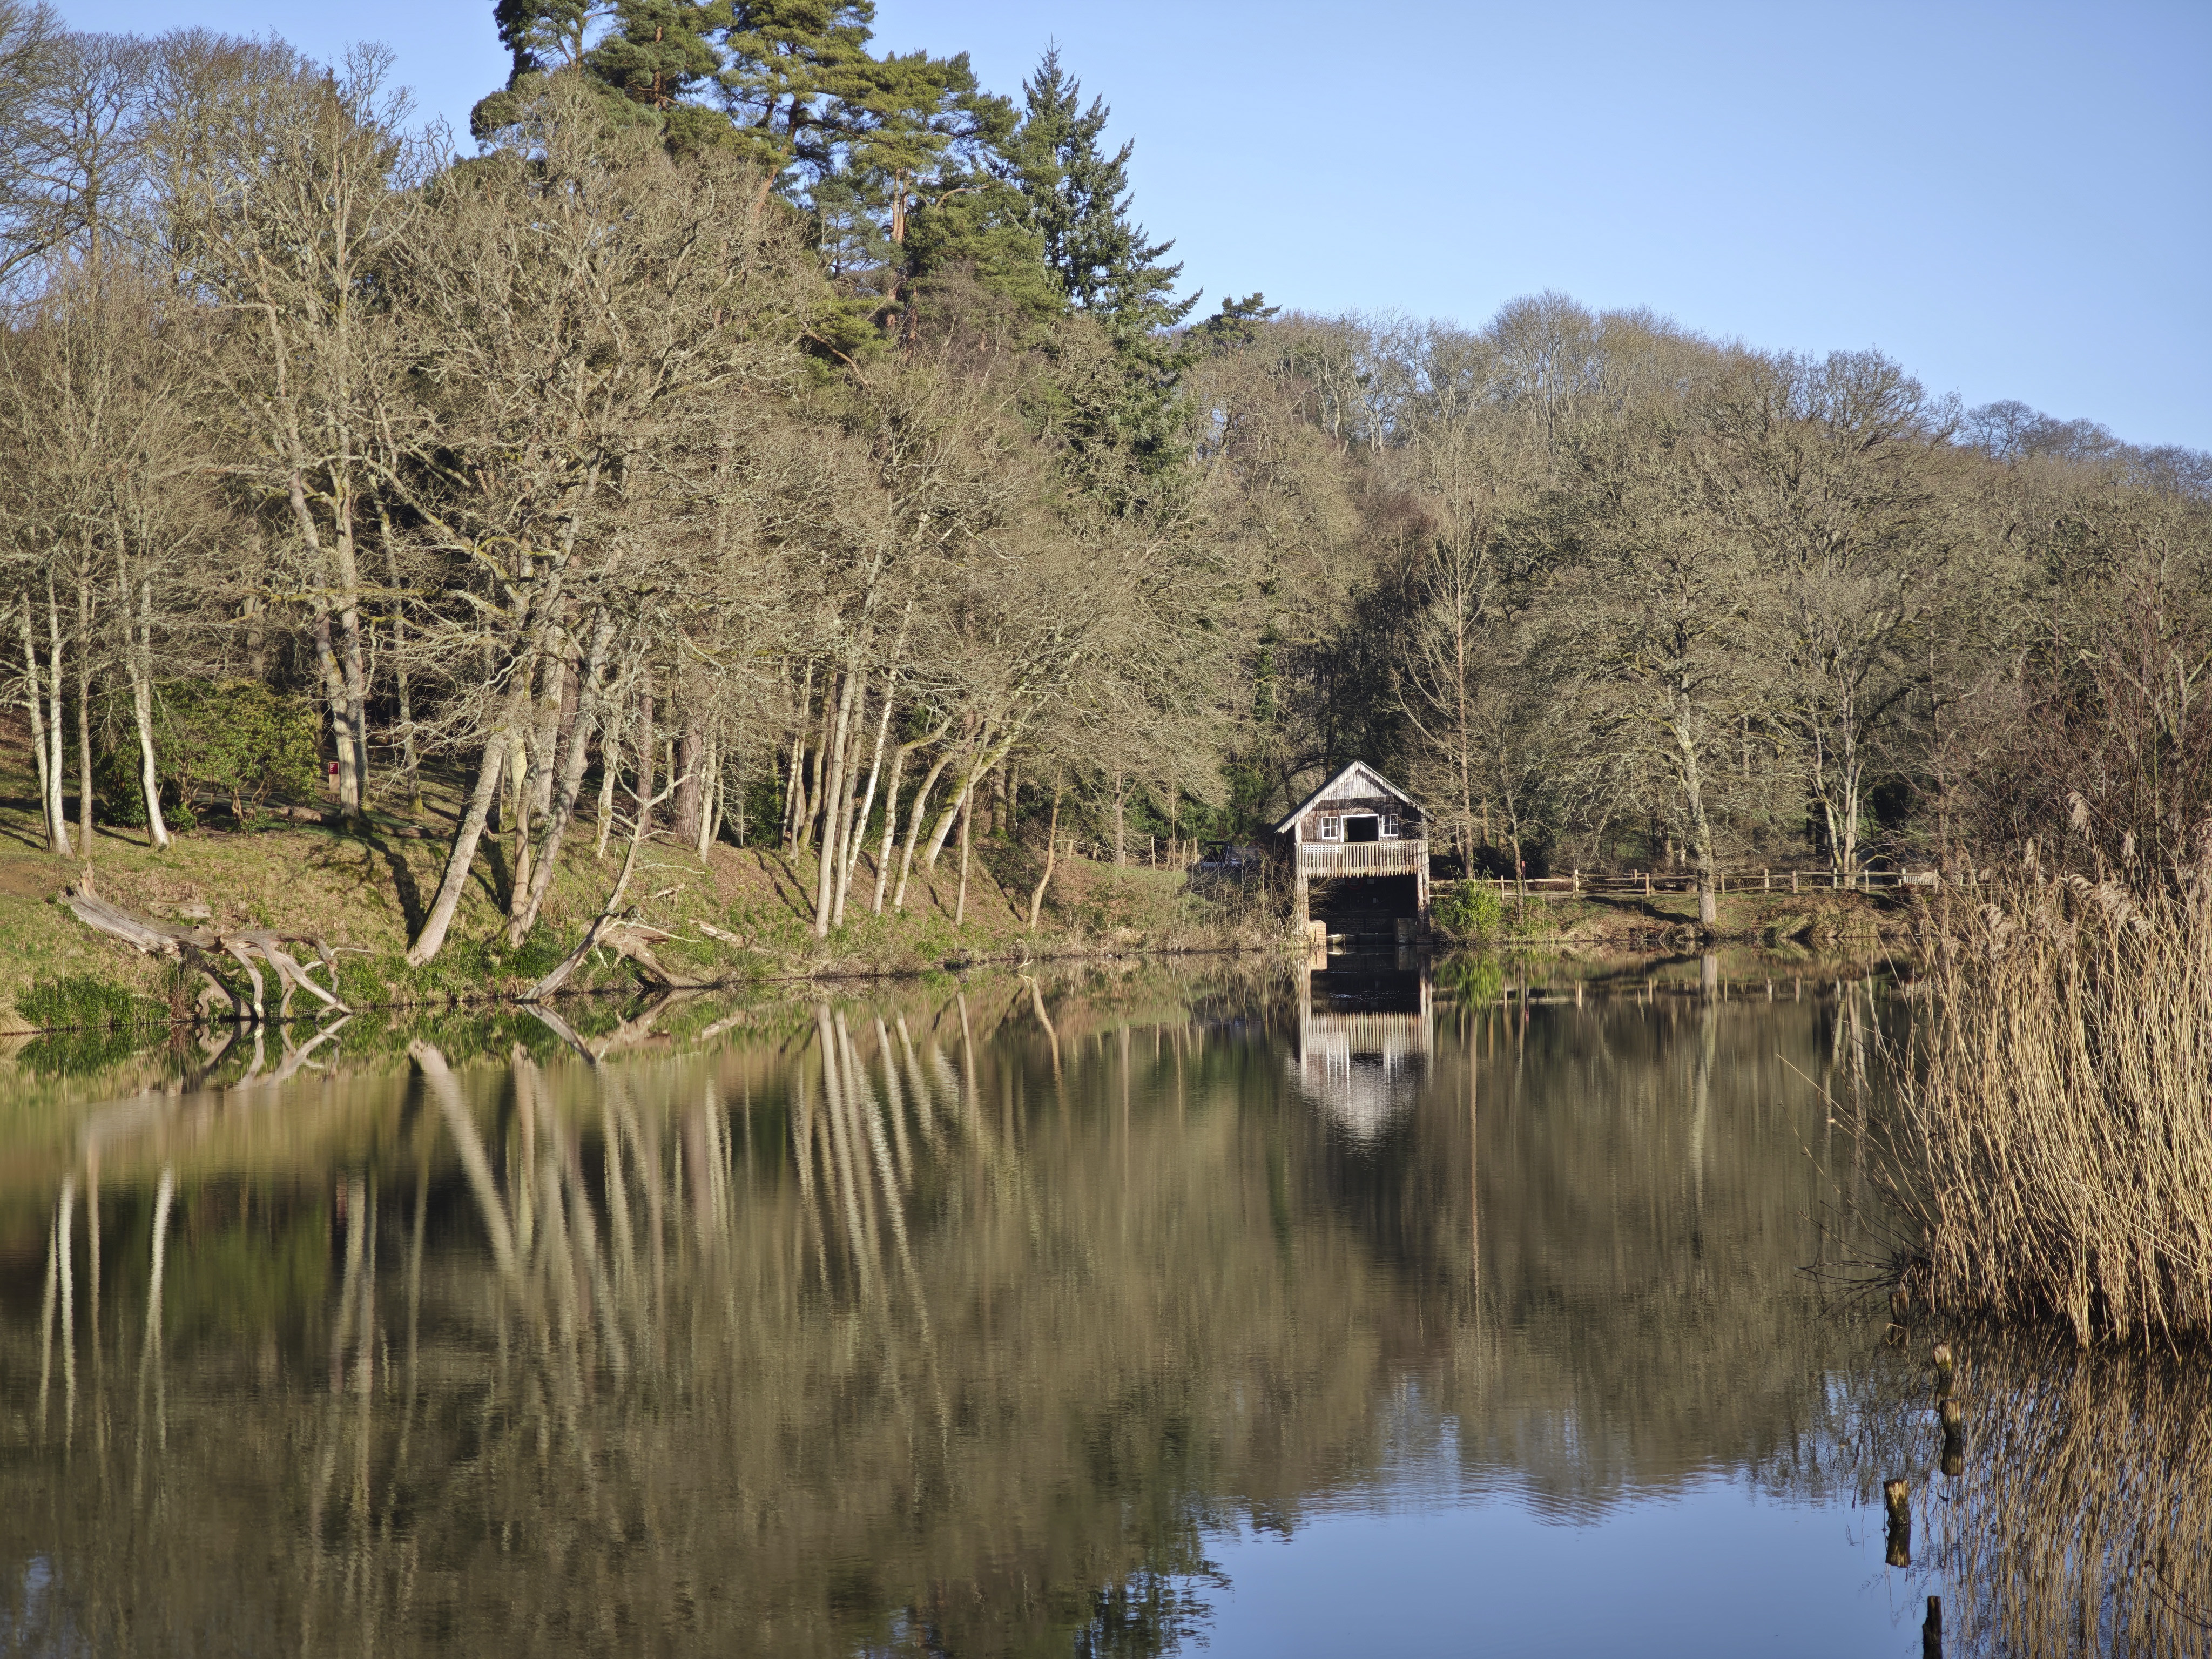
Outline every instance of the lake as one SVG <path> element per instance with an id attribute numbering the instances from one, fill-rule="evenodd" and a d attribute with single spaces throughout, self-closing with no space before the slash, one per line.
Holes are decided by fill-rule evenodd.
<path id="1" fill-rule="evenodd" d="M 1595 982 L 1527 983 L 1497 964 L 1333 958 L 1328 971 L 1250 975 L 1133 963 L 1071 977 L 986 975 L 795 1000 L 564 1004 L 561 1012 L 247 1036 L 116 1058 L 45 1038 L 21 1054 L 0 1152 L 0 1649 L 30 1653 L 1053 1655 L 1558 1653 L 1870 1655 L 2202 1650 L 2203 1504 L 2212 1437 L 2200 1372 L 2147 1356 L 2082 1356 L 1891 1317 L 1881 1184 L 1883 1045 L 1904 1042 L 1911 1008 L 1876 984 L 1782 964 L 1671 963 Z M 1909 1480 L 1908 1534 L 1885 1519 L 1887 1478 Z M 1938 1386 L 1929 1357 L 1942 1338 L 1962 1352 L 1956 1383 Z"/>

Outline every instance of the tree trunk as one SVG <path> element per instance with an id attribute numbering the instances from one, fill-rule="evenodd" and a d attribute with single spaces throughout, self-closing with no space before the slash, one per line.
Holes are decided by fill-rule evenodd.
<path id="1" fill-rule="evenodd" d="M 1125 774 L 1116 773 L 1115 781 L 1114 864 L 1118 868 L 1126 865 L 1126 821 L 1125 808 L 1127 781 Z"/>
<path id="2" fill-rule="evenodd" d="M 957 812 L 965 808 L 974 788 L 1005 756 L 1011 747 L 1016 734 L 1010 733 L 1001 740 L 985 750 L 977 763 L 963 779 L 951 802 L 948 804 L 933 831 L 923 860 L 925 868 L 933 870 Z"/>
<path id="3" fill-rule="evenodd" d="M 69 851 L 65 828 L 54 809 L 55 791 L 52 786 L 41 684 L 41 664 L 33 627 L 33 603 L 27 595 L 21 612 L 21 635 L 26 660 L 26 701 L 29 714 L 43 826 L 50 851 L 66 854 Z"/>
<path id="4" fill-rule="evenodd" d="M 825 745 L 829 772 L 823 787 L 826 817 L 823 826 L 817 863 L 814 931 L 817 937 L 827 937 L 830 928 L 836 876 L 836 840 L 840 793 L 845 783 L 847 739 L 860 675 L 849 665 L 843 674 L 836 701 L 835 720 Z"/>
<path id="5" fill-rule="evenodd" d="M 700 841 L 703 811 L 703 785 L 702 763 L 706 741 L 695 717 L 687 720 L 677 743 L 675 792 L 672 799 L 672 836 L 683 846 L 696 846 Z"/>
<path id="6" fill-rule="evenodd" d="M 66 771 L 64 763 L 65 719 L 62 635 L 56 592 L 50 576 L 48 583 L 49 615 L 48 731 L 48 774 L 50 819 L 54 827 L 54 850 L 67 857 L 73 851 L 69 833 L 64 787 Z"/>
<path id="7" fill-rule="evenodd" d="M 1717 925 L 1715 861 L 1711 826 L 1704 796 L 1701 763 L 1694 735 L 1679 714 L 1669 721 L 1675 748 L 1674 764 L 1683 799 L 1687 845 L 1684 849 L 1692 860 L 1698 884 L 1699 925 L 1709 929 Z M 1673 848 L 1669 842 L 1670 865 Z"/>
<path id="8" fill-rule="evenodd" d="M 131 674 L 134 720 L 140 756 L 140 784 L 148 821 L 149 845 L 157 849 L 167 848 L 171 842 L 161 807 L 158 766 L 153 732 L 151 688 L 142 664 L 133 661 Z"/>
<path id="9" fill-rule="evenodd" d="M 904 762 L 912 745 L 902 745 L 895 751 L 886 786 L 884 826 L 878 859 L 878 872 L 872 910 L 877 916 L 882 915 L 889 879 L 892 852 L 896 843 L 900 781 Z"/>
<path id="10" fill-rule="evenodd" d="M 338 801 L 340 812 L 349 818 L 354 815 L 360 792 L 360 762 L 354 750 L 352 728 L 348 718 L 345 682 L 332 643 L 330 610 L 325 601 L 317 599 L 313 636 L 318 667 L 338 769 Z"/>
<path id="11" fill-rule="evenodd" d="M 721 766 L 719 739 L 711 736 L 705 740 L 702 771 L 700 822 L 696 846 L 696 855 L 703 861 L 719 835 L 721 817 L 722 794 Z"/>
<path id="12" fill-rule="evenodd" d="M 360 818 L 366 811 L 369 798 L 369 757 L 367 732 L 368 684 L 363 647 L 364 629 L 361 612 L 362 584 L 357 556 L 353 434 L 347 425 L 342 402 L 337 423 L 337 452 L 330 482 L 335 534 L 331 545 L 339 632 L 337 650 L 342 699 L 335 713 L 343 720 L 347 748 L 353 755 L 356 770 L 349 793 L 342 761 L 340 807 L 347 817 Z M 346 340 L 346 313 L 338 315 L 338 348 L 342 365 L 349 354 Z"/>
<path id="13" fill-rule="evenodd" d="M 398 724 L 407 810 L 419 815 L 423 810 L 411 701 L 410 678 L 407 670 L 404 603 L 387 510 L 380 495 L 377 502 L 381 544 L 384 551 L 386 580 L 392 599 L 393 672 L 398 707 Z"/>
<path id="14" fill-rule="evenodd" d="M 866 783 L 866 787 L 853 817 L 845 852 L 841 860 L 842 870 L 832 926 L 842 924 L 851 880 L 865 844 L 866 830 L 873 805 L 882 768 L 883 755 L 894 706 L 893 683 L 887 682 Z M 879 914 L 883 872 L 879 868 L 878 910 Z"/>
<path id="15" fill-rule="evenodd" d="M 578 708 L 565 740 L 553 795 L 544 818 L 539 843 L 527 884 L 518 878 L 511 902 L 507 937 L 511 946 L 519 945 L 532 929 L 556 874 L 565 834 L 573 819 L 603 698 L 599 682 L 614 630 L 613 620 L 603 611 L 595 618 L 587 660 L 580 675 L 575 677 Z M 605 841 L 605 820 L 611 816 L 611 799 L 602 808 L 601 846 Z"/>
<path id="16" fill-rule="evenodd" d="M 76 720 L 80 795 L 79 805 L 81 855 L 88 864 L 94 855 L 94 787 L 89 715 L 90 657 L 93 629 L 90 579 L 81 574 L 77 583 L 78 629 L 76 658 Z"/>
<path id="17" fill-rule="evenodd" d="M 422 929 L 407 954 L 409 964 L 419 967 L 433 959 L 440 952 L 467 882 L 469 872 L 500 785 L 509 738 L 507 731 L 493 732 L 483 744 L 477 778 L 459 823 L 437 893 Z"/>
<path id="18" fill-rule="evenodd" d="M 152 602 L 150 578 L 142 575 L 139 585 L 137 619 L 134 626 L 126 564 L 118 551 L 118 595 L 123 619 L 125 666 L 132 693 L 133 715 L 141 761 L 140 784 L 146 810 L 150 847 L 164 850 L 172 843 L 161 809 L 158 765 L 152 727 L 151 653 Z"/>
<path id="19" fill-rule="evenodd" d="M 793 721 L 781 839 L 785 856 L 795 856 L 799 844 L 799 827 L 805 793 L 802 782 L 806 750 L 806 740 L 811 720 L 811 688 L 815 664 L 808 660 Z"/>
<path id="20" fill-rule="evenodd" d="M 633 787 L 634 800 L 639 817 L 638 834 L 642 836 L 650 833 L 655 759 L 654 700 L 649 678 L 645 682 L 638 697 L 636 740 L 638 759 Z"/>
<path id="21" fill-rule="evenodd" d="M 811 744 L 806 756 L 804 790 L 801 795 L 795 847 L 796 853 L 802 855 L 813 844 L 817 819 L 823 811 L 827 772 L 830 763 L 828 748 L 837 716 L 837 702 L 825 694 L 822 728 L 819 740 Z"/>
<path id="22" fill-rule="evenodd" d="M 894 914 L 902 913 L 905 896 L 930 793 L 952 757 L 952 752 L 947 750 L 932 766 L 915 795 L 908 830 L 901 856 L 899 876 L 892 905 Z"/>
<path id="23" fill-rule="evenodd" d="M 831 864 L 831 926 L 842 923 L 844 884 L 848 873 L 850 851 L 861 830 L 854 821 L 860 781 L 860 754 L 866 733 L 867 679 L 863 674 L 845 740 L 839 781 L 824 820 L 824 835 L 834 851 Z"/>
<path id="24" fill-rule="evenodd" d="M 1057 778 L 1047 837 L 1047 856 L 1043 871 L 1031 897 L 1028 922 L 1029 928 L 1033 933 L 1037 927 L 1042 908 L 1054 871 L 1056 856 L 1056 832 L 1062 793 L 1062 784 Z"/>
<path id="25" fill-rule="evenodd" d="M 963 806 L 960 817 L 960 854 L 957 893 L 953 919 L 956 927 L 963 925 L 965 903 L 968 892 L 971 829 L 973 805 L 971 791 Z"/>
<path id="26" fill-rule="evenodd" d="M 542 819 L 550 811 L 565 755 L 560 735 L 568 706 L 568 665 L 563 652 L 552 648 L 543 653 L 530 748 L 530 769 L 524 806 L 532 817 Z"/>
<path id="27" fill-rule="evenodd" d="M 600 738 L 599 748 L 602 775 L 597 806 L 597 842 L 594 856 L 596 860 L 603 860 L 611 830 L 614 797 L 619 769 L 620 736 L 610 722 Z"/>

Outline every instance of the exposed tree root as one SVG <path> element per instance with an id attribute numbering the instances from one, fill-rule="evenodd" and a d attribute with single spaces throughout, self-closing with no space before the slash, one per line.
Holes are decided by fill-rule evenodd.
<path id="1" fill-rule="evenodd" d="M 62 897 L 72 912 L 87 927 L 130 945 L 143 954 L 164 956 L 198 969 L 230 1001 L 239 1022 L 259 1024 L 267 1019 L 261 963 L 275 973 L 281 991 L 277 1018 L 288 1018 L 295 991 L 303 990 L 330 1009 L 344 1014 L 352 1012 L 334 993 L 337 968 L 331 948 L 320 938 L 262 930 L 227 931 L 210 927 L 186 929 L 138 916 L 102 898 L 84 886 L 64 888 Z M 250 1003 L 216 971 L 215 957 L 226 955 L 241 967 L 252 990 Z M 286 946 L 311 945 L 334 988 L 327 990 L 309 978 L 310 970 Z"/>

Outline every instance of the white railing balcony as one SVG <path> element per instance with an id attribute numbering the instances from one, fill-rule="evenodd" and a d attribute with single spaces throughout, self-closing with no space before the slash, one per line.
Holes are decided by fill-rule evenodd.
<path id="1" fill-rule="evenodd" d="M 1425 838 L 1350 843 L 1304 843 L 1297 849 L 1299 871 L 1311 878 L 1346 876 L 1417 875 L 1426 871 L 1428 853 Z"/>

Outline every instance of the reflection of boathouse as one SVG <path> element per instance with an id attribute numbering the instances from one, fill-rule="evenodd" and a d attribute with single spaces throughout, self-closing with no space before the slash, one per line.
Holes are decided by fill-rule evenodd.
<path id="1" fill-rule="evenodd" d="M 1371 1143 L 1395 1116 L 1414 1103 L 1427 1077 L 1433 1053 L 1432 987 L 1425 972 L 1401 968 L 1393 957 L 1338 957 L 1329 969 L 1310 972 L 1300 1008 L 1297 1042 L 1290 1066 L 1299 1091 L 1320 1107 L 1357 1141 Z"/>
<path id="2" fill-rule="evenodd" d="M 1419 932 L 1428 915 L 1429 891 L 1426 814 L 1414 800 L 1363 762 L 1352 762 L 1334 775 L 1274 827 L 1290 840 L 1298 923 L 1319 921 L 1332 936 L 1404 942 Z"/>

